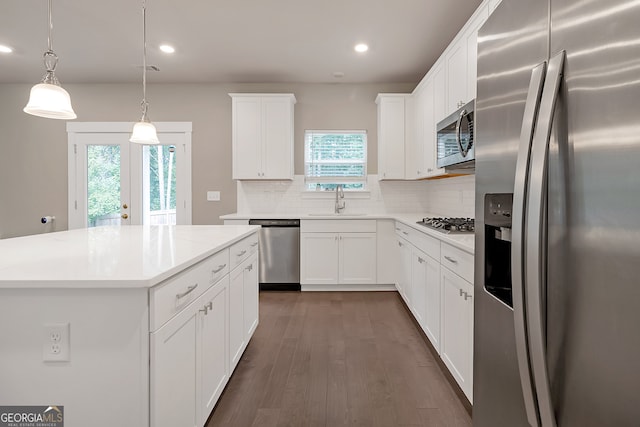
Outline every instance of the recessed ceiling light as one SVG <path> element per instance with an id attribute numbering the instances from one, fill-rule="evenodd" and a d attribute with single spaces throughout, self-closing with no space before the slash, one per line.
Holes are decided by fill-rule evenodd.
<path id="1" fill-rule="evenodd" d="M 162 45 L 158 48 L 160 48 L 160 50 L 166 53 L 173 53 L 175 52 L 175 48 L 169 45 Z"/>
<path id="2" fill-rule="evenodd" d="M 368 45 L 361 43 L 362 44 L 357 44 L 354 48 L 355 51 L 361 53 L 367 52 L 369 48 Z"/>
<path id="3" fill-rule="evenodd" d="M 4 45 L 0 45 L 0 53 L 12 53 L 13 51 L 13 49 L 9 47 Z"/>

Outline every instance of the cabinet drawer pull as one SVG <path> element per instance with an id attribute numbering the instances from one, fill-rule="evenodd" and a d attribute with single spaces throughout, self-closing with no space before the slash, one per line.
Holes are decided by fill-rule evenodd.
<path id="1" fill-rule="evenodd" d="M 214 274 L 219 272 L 223 270 L 226 266 L 228 264 L 224 263 L 226 264 L 219 265 L 218 268 L 213 270 L 213 272 Z"/>
<path id="2" fill-rule="evenodd" d="M 409 233 L 405 231 L 403 231 L 401 232 L 405 235 L 408 235 Z"/>
<path id="3" fill-rule="evenodd" d="M 258 242 L 255 242 L 253 243 L 249 246 L 254 247 L 258 245 Z"/>
<path id="4" fill-rule="evenodd" d="M 395 230 L 397 231 L 401 231 L 401 229 L 396 227 Z"/>
<path id="5" fill-rule="evenodd" d="M 450 262 L 456 264 L 458 263 L 458 261 L 450 257 L 445 255 L 444 258 Z"/>
<path id="6" fill-rule="evenodd" d="M 418 258 L 419 263 L 424 263 L 425 261 L 423 258 L 419 257 Z"/>
<path id="7" fill-rule="evenodd" d="M 244 256 L 242 255 L 246 254 L 247 251 L 245 250 L 240 251 L 242 252 L 237 253 L 237 256 Z"/>
<path id="8" fill-rule="evenodd" d="M 176 298 L 179 299 L 180 299 L 184 297 L 194 291 L 198 286 L 198 284 L 194 284 L 196 285 L 189 286 L 186 291 L 182 293 L 176 294 Z"/>
<path id="9" fill-rule="evenodd" d="M 404 245 L 400 242 L 398 242 L 399 247 L 402 247 Z"/>

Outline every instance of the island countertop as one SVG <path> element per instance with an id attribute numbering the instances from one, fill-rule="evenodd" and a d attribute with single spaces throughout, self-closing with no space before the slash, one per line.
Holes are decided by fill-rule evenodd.
<path id="1" fill-rule="evenodd" d="M 73 230 L 0 240 L 0 288 L 138 288 L 151 287 L 224 248 L 256 232 L 260 227 L 247 225 L 229 226 L 180 226 L 111 226 Z"/>

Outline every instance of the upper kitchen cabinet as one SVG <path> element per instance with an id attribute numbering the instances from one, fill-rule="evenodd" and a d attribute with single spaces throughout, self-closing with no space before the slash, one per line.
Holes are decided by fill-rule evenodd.
<path id="1" fill-rule="evenodd" d="M 244 180 L 293 180 L 294 168 L 294 105 L 296 101 L 294 94 L 249 94 L 231 93 L 232 101 L 233 179 Z"/>
<path id="2" fill-rule="evenodd" d="M 379 94 L 376 99 L 376 103 L 378 106 L 378 176 L 380 180 L 401 180 L 405 179 L 405 155 L 406 103 L 411 94 Z"/>
<path id="3" fill-rule="evenodd" d="M 489 14 L 489 8 L 488 3 L 483 3 L 476 11 L 459 33 L 457 37 L 449 47 L 445 55 L 447 72 L 446 91 L 446 102 L 447 110 L 445 116 L 437 118 L 439 120 L 456 110 L 475 98 L 476 94 L 477 62 L 477 35 L 479 29 L 487 19 Z"/>

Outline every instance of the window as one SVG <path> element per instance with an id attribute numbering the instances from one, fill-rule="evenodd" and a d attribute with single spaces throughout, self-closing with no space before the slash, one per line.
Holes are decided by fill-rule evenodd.
<path id="1" fill-rule="evenodd" d="M 339 183 L 346 190 L 364 190 L 366 183 L 367 136 L 366 131 L 329 131 L 307 130 L 305 134 L 305 181 L 307 190 L 333 191 Z"/>

